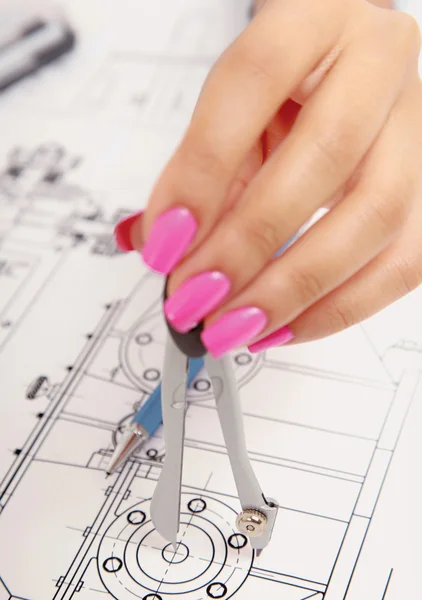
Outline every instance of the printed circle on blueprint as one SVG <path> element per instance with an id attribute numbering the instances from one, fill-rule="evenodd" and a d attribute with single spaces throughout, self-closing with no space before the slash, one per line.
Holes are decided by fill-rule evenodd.
<path id="1" fill-rule="evenodd" d="M 208 600 L 212 598 L 229 598 L 238 591 L 248 576 L 253 563 L 253 551 L 246 538 L 233 529 L 236 513 L 230 506 L 212 497 L 190 493 L 182 493 L 181 519 L 177 551 L 155 531 L 150 516 L 150 500 L 146 500 L 131 507 L 112 522 L 101 540 L 98 555 L 98 566 L 100 577 L 107 591 L 117 600 L 121 600 L 130 592 L 132 596 L 146 600 L 169 600 L 178 597 L 194 600 Z M 142 519 L 132 517 L 142 515 Z"/>
<path id="2" fill-rule="evenodd" d="M 238 388 L 248 383 L 261 369 L 263 363 L 261 354 L 253 355 L 243 349 L 232 355 L 232 363 Z M 188 399 L 191 403 L 196 402 L 200 403 L 205 400 L 214 400 L 214 396 L 210 381 L 204 369 L 198 375 L 193 382 L 188 394 Z"/>
<path id="3" fill-rule="evenodd" d="M 147 318 L 141 319 L 128 333 L 122 341 L 120 349 L 120 364 L 126 376 L 136 387 L 148 393 L 152 392 L 161 380 L 165 342 L 167 334 L 165 325 L 160 314 L 153 313 Z M 243 386 L 258 373 L 262 365 L 262 358 L 260 354 L 253 355 L 243 350 L 233 354 L 232 359 L 236 380 L 239 387 Z M 214 398 L 210 382 L 206 373 L 202 370 L 195 379 L 189 391 L 188 397 L 190 401 L 201 401 Z"/>
<path id="4" fill-rule="evenodd" d="M 135 322 L 122 339 L 119 350 L 119 362 L 124 373 L 135 387 L 145 392 L 150 393 L 156 388 L 160 381 L 166 335 L 166 331 L 161 312 L 156 309 Z M 144 294 L 150 293 L 145 285 Z M 159 299 L 155 302 L 159 307 Z"/>
<path id="5" fill-rule="evenodd" d="M 121 375 L 139 390 L 150 394 L 161 380 L 165 346 L 168 332 L 162 313 L 162 297 L 163 289 L 161 277 L 151 274 L 144 276 L 129 296 L 120 314 L 119 323 L 121 328 L 119 350 L 119 366 Z M 232 356 L 236 380 L 239 387 L 243 386 L 255 376 L 261 368 L 263 363 L 262 355 L 253 355 L 243 349 Z M 189 391 L 189 400 L 194 402 L 207 400 L 213 398 L 210 382 L 206 374 L 202 372 L 198 376 Z"/>

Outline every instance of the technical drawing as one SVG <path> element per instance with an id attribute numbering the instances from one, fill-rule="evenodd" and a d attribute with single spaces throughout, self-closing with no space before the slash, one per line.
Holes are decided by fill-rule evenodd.
<path id="1" fill-rule="evenodd" d="M 166 56 L 157 56 L 119 52 L 106 58 L 103 64 L 93 78 L 89 87 L 78 101 L 86 110 L 100 111 L 114 120 L 161 124 L 178 129 L 185 123 L 194 108 L 199 91 L 213 62 L 213 56 L 194 57 L 192 63 L 184 56 L 177 57 L 170 53 Z"/>
<path id="2" fill-rule="evenodd" d="M 117 599 L 126 589 L 137 596 L 163 598 L 170 594 L 180 594 L 185 598 L 197 598 L 205 589 L 207 597 L 214 598 L 230 597 L 242 585 L 249 573 L 252 563 L 253 553 L 243 534 L 233 533 L 231 523 L 237 514 L 231 507 L 209 496 L 190 493 L 182 495 L 180 542 L 175 553 L 170 543 L 163 546 L 163 542 L 152 526 L 149 514 L 149 501 L 144 501 L 128 509 L 115 520 L 105 532 L 99 547 L 98 564 L 101 579 L 106 589 Z"/>
<path id="3" fill-rule="evenodd" d="M 356 355 L 344 361 L 334 340 L 318 347 L 274 349 L 255 357 L 242 350 L 232 356 L 240 388 L 248 446 L 255 471 L 263 486 L 280 500 L 281 507 L 271 546 L 256 560 L 246 540 L 233 529 L 239 506 L 207 376 L 200 372 L 188 394 L 181 542 L 176 552 L 152 529 L 148 506 L 161 468 L 165 450 L 160 431 L 117 473 L 106 480 L 105 468 L 122 427 L 159 381 L 165 336 L 159 300 L 162 293 L 162 278 L 148 273 L 125 300 L 107 304 L 101 320 L 63 382 L 53 386 L 43 372 L 28 386 L 27 399 L 43 412 L 25 444 L 10 455 L 10 467 L 0 484 L 0 538 L 13 531 L 19 545 L 1 549 L 0 575 L 7 589 L 27 600 L 95 600 L 100 598 L 166 600 L 182 597 L 197 599 L 264 596 L 290 600 L 347 600 L 347 593 L 401 430 L 421 377 L 416 371 L 404 372 L 398 383 L 393 382 L 364 336 L 355 341 Z M 16 567 L 24 561 L 29 574 L 24 580 Z M 28 496 L 35 495 L 30 511 L 26 510 Z M 361 336 L 358 327 L 350 335 Z"/>
<path id="4" fill-rule="evenodd" d="M 411 368 L 414 370 L 422 371 L 422 344 L 415 341 L 403 340 L 399 340 L 398 342 L 387 349 L 382 358 L 383 362 L 395 381 L 398 382 L 402 377 L 405 371 Z"/>
<path id="5" fill-rule="evenodd" d="M 243 0 L 232 6 L 228 2 L 204 2 L 199 6 L 193 3 L 176 12 L 164 46 L 157 51 L 140 49 L 137 43 L 133 49 L 125 43 L 108 54 L 75 100 L 75 105 L 89 114 L 102 114 L 117 122 L 153 124 L 157 127 L 163 126 L 168 129 L 183 130 L 190 119 L 201 89 L 211 67 L 221 53 L 246 23 L 250 3 Z"/>
<path id="6" fill-rule="evenodd" d="M 4 243 L 0 248 L 0 350 L 13 333 L 34 300 L 39 295 L 46 284 L 62 264 L 67 252 L 46 248 L 30 249 L 21 245 L 10 243 Z"/>
<path id="7" fill-rule="evenodd" d="M 118 211 L 110 215 L 105 214 L 101 203 L 95 199 L 95 194 L 72 180 L 72 174 L 82 162 L 82 158 L 69 152 L 61 144 L 45 143 L 31 149 L 15 147 L 7 155 L 7 162 L 0 175 L 0 242 L 19 243 L 27 246 L 49 246 L 58 250 L 74 245 L 91 243 L 92 252 L 112 256 L 119 253 L 113 241 L 113 226 L 124 216 L 131 211 Z"/>
<path id="8" fill-rule="evenodd" d="M 33 302 L 57 271 L 62 268 L 70 250 L 81 245 L 87 245 L 93 254 L 112 257 L 120 254 L 113 239 L 113 230 L 116 223 L 132 211 L 120 209 L 107 216 L 91 193 L 72 181 L 72 173 L 81 163 L 81 157 L 69 153 L 63 146 L 53 143 L 46 143 L 32 149 L 14 148 L 7 155 L 6 164 L 0 172 L 0 350 L 22 319 Z"/>
<path id="9" fill-rule="evenodd" d="M 389 529 L 388 518 L 400 517 L 388 503 L 403 439 L 408 439 L 409 411 L 422 396 L 422 337 L 404 333 L 373 342 L 365 325 L 316 343 L 272 349 L 255 356 L 242 349 L 232 356 L 242 402 L 249 455 L 261 486 L 282 503 L 270 547 L 258 558 L 233 524 L 240 508 L 208 377 L 200 372 L 189 390 L 183 480 L 182 527 L 176 552 L 153 529 L 149 515 L 151 499 L 166 455 L 160 430 L 116 473 L 107 478 L 104 470 L 124 427 L 160 381 L 166 331 L 162 316 L 162 278 L 147 273 L 135 252 L 125 257 L 116 249 L 112 232 L 119 219 L 144 205 L 154 181 L 185 130 L 209 67 L 245 25 L 251 0 L 183 0 L 140 3 L 135 0 L 108 1 L 96 2 L 73 0 L 68 3 L 82 42 L 74 55 L 2 97 L 2 138 L 0 142 L 0 373 L 3 385 L 0 407 L 0 600 L 209 600 L 213 598 L 299 600 L 389 600 L 399 568 L 378 555 L 379 543 L 375 521 Z M 353 596 L 353 588 L 365 587 L 374 564 L 377 594 Z M 406 452 L 413 468 L 418 458 Z"/>

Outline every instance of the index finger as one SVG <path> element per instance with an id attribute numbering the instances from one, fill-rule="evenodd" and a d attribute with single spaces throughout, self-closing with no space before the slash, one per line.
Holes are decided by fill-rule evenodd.
<path id="1" fill-rule="evenodd" d="M 320 3 L 308 0 L 290 0 L 283 3 L 268 2 L 244 32 L 223 55 L 211 71 L 200 96 L 189 127 L 180 145 L 164 171 L 152 194 L 148 208 L 144 216 L 142 230 L 138 224 L 134 227 L 132 240 L 135 247 L 140 248 L 142 240 L 146 240 L 143 255 L 148 265 L 159 272 L 169 273 L 189 247 L 197 246 L 209 232 L 224 209 L 229 187 L 246 156 L 278 109 L 289 97 L 302 81 L 321 61 L 337 42 L 345 18 L 344 3 L 337 0 Z M 178 235 L 184 242 L 172 260 L 162 260 L 163 244 L 169 244 L 169 237 Z M 187 224 L 189 235 L 181 235 L 181 221 Z M 177 207 L 184 212 L 174 212 L 168 217 L 167 212 Z"/>

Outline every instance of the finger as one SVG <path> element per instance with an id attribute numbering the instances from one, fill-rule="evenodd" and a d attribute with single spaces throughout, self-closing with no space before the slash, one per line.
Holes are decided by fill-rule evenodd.
<path id="1" fill-rule="evenodd" d="M 202 335 L 203 343 L 215 357 L 243 343 L 261 338 L 290 323 L 308 308 L 352 277 L 390 244 L 407 219 L 418 180 L 422 138 L 419 118 L 419 132 L 409 130 L 413 125 L 409 111 L 411 107 L 416 115 L 418 102 L 411 106 L 407 100 L 391 119 L 367 159 L 361 179 L 352 192 L 338 206 L 319 221 L 281 257 L 270 264 L 250 286 L 210 318 Z"/>
<path id="2" fill-rule="evenodd" d="M 167 255 L 183 244 L 185 253 L 188 246 L 196 247 L 211 231 L 224 208 L 229 188 L 244 159 L 280 106 L 286 101 L 290 94 L 336 42 L 346 16 L 336 0 L 330 0 L 322 5 L 308 0 L 291 0 L 285 3 L 271 2 L 266 4 L 242 35 L 223 55 L 212 70 L 203 88 L 187 132 L 155 188 L 143 221 L 143 230 L 136 222 L 132 236 L 135 247 L 144 236 L 146 243 L 143 252 L 144 259 L 150 267 L 161 272 L 169 272 Z M 166 212 L 182 206 L 185 211 L 173 213 L 168 217 Z M 160 256 L 164 253 L 167 258 L 160 263 Z M 173 240 L 177 235 L 184 243 Z M 178 262 L 180 252 L 176 252 Z"/>
<path id="3" fill-rule="evenodd" d="M 304 312 L 289 325 L 290 339 L 295 343 L 299 343 L 319 339 L 344 330 L 369 318 L 415 289 L 422 283 L 422 246 L 420 242 L 422 223 L 422 212 L 421 209 L 409 222 L 401 235 L 391 246 L 345 283 Z M 254 353 L 278 344 L 277 335 L 274 335 L 272 340 L 267 340 L 250 348 Z M 422 194 L 418 201 L 422 207 Z"/>
<path id="4" fill-rule="evenodd" d="M 215 271 L 223 272 L 231 283 L 231 299 L 251 282 L 265 266 L 277 250 L 287 242 L 319 208 L 329 202 L 352 174 L 378 136 L 400 91 L 403 74 L 403 58 L 396 48 L 390 48 L 391 55 L 375 50 L 366 41 L 346 50 L 323 84 L 301 110 L 290 134 L 267 161 L 250 183 L 240 203 L 221 220 L 207 240 L 175 272 L 170 283 L 171 293 L 184 281 L 196 273 Z M 373 82 L 365 87 L 361 81 Z"/>
<path id="5" fill-rule="evenodd" d="M 237 202 L 250 182 L 256 174 L 262 165 L 264 158 L 264 149 L 262 140 L 259 141 L 248 154 L 244 162 L 235 176 L 232 182 L 227 195 L 227 199 L 224 206 L 224 211 L 230 210 Z"/>
<path id="6" fill-rule="evenodd" d="M 229 191 L 227 203 L 227 209 L 230 209 L 235 204 L 250 181 L 263 163 L 263 148 L 261 140 L 252 150 L 247 157 L 235 178 Z M 144 211 L 139 211 L 125 217 L 118 222 L 115 228 L 114 233 L 115 242 L 118 249 L 122 252 L 129 252 L 134 250 L 136 246 L 133 240 L 134 234 L 134 229 L 133 227 L 135 223 L 141 224 L 144 216 Z"/>
<path id="7" fill-rule="evenodd" d="M 257 172 L 264 162 L 276 148 L 287 136 L 290 132 L 300 110 L 300 106 L 292 101 L 287 100 L 285 104 L 281 107 L 276 116 L 270 123 L 264 132 L 259 141 L 250 152 L 235 177 L 230 187 L 225 205 L 225 212 L 233 207 Z"/>
<path id="8" fill-rule="evenodd" d="M 127 216 L 119 221 L 116 226 L 114 230 L 114 236 L 116 245 L 118 249 L 122 252 L 129 252 L 135 249 L 132 242 L 131 235 L 133 224 L 137 221 L 142 221 L 144 211 L 139 211 Z"/>

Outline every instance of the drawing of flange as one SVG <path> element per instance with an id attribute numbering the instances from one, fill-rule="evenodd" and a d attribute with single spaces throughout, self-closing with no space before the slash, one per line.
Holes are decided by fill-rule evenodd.
<path id="1" fill-rule="evenodd" d="M 154 529 L 149 513 L 150 500 L 146 500 L 128 509 L 111 524 L 101 540 L 98 556 L 99 575 L 105 587 L 116 600 L 125 598 L 128 591 L 134 596 L 146 600 L 174 600 L 175 596 L 185 599 L 206 600 L 213 598 L 231 598 L 245 582 L 252 566 L 253 552 L 245 536 L 233 530 L 230 524 L 234 522 L 236 512 L 226 504 L 214 498 L 201 494 L 183 493 L 182 498 L 181 524 L 176 552 Z"/>
<path id="2" fill-rule="evenodd" d="M 120 362 L 125 373 L 132 382 L 141 390 L 151 393 L 161 380 L 161 371 L 163 359 L 163 352 L 166 334 L 165 325 L 160 314 L 151 314 L 147 320 L 143 320 L 135 327 L 123 341 L 120 353 Z M 262 366 L 262 358 L 260 354 L 253 355 L 245 351 L 239 351 L 233 355 L 233 366 L 238 386 L 241 387 L 250 381 L 255 376 Z M 205 372 L 200 372 L 194 381 L 189 392 L 189 400 L 194 402 L 212 399 L 213 395 L 210 382 Z"/>

